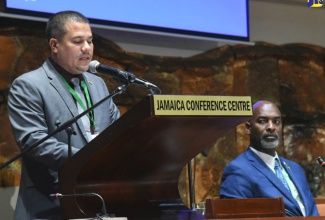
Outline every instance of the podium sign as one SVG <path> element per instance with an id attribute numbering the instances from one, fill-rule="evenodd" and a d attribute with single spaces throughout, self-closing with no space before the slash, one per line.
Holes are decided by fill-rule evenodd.
<path id="1" fill-rule="evenodd" d="M 224 96 L 195 96 L 173 95 L 156 95 L 153 97 L 154 101 L 154 115 L 177 115 L 200 116 L 248 116 L 252 115 L 251 97 L 245 96 L 246 97 Z"/>
<path id="2" fill-rule="evenodd" d="M 252 114 L 250 97 L 204 96 L 153 96 L 149 95 L 143 99 L 72 157 L 59 171 L 59 192 L 63 194 L 69 194 L 96 193 L 102 196 L 105 202 L 108 213 L 113 214 L 117 217 L 126 217 L 130 219 L 142 219 L 149 216 L 153 219 L 167 210 L 178 210 L 183 211 L 188 209 L 181 199 L 178 190 L 179 175 L 188 162 L 203 150 L 215 143 L 217 139 L 236 126 L 248 120 Z M 60 199 L 62 219 L 93 217 L 99 212 L 102 205 L 97 198 L 79 196 L 74 198 L 68 197 Z M 187 107 L 196 105 L 193 111 Z M 178 106 L 184 104 L 184 109 Z"/>

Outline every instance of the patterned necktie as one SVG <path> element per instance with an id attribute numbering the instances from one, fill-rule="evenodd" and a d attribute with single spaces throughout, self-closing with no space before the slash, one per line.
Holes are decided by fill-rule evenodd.
<path id="1" fill-rule="evenodd" d="M 77 93 L 80 99 L 84 104 L 84 106 L 87 106 L 85 99 L 84 93 L 81 91 L 80 82 L 79 78 L 72 78 L 71 81 L 74 87 L 75 92 Z M 91 136 L 90 129 L 90 121 L 87 115 L 83 115 L 85 116 L 81 117 L 82 123 L 83 124 L 86 131 L 88 137 Z M 77 101 L 78 112 L 79 114 L 83 112 L 84 110 Z"/>
<path id="2" fill-rule="evenodd" d="M 275 159 L 275 165 L 274 170 L 275 168 L 276 175 L 278 178 L 289 191 L 290 191 L 288 184 L 283 175 L 281 165 L 280 167 L 279 160 L 277 159 Z"/>

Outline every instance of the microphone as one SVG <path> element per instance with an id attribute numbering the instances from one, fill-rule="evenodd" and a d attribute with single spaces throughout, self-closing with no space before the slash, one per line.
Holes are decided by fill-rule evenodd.
<path id="1" fill-rule="evenodd" d="M 318 157 L 317 160 L 321 167 L 325 168 L 325 164 L 324 160 L 320 157 Z"/>
<path id="2" fill-rule="evenodd" d="M 59 193 L 55 193 L 57 194 L 50 194 L 49 197 L 51 198 L 55 198 L 57 200 L 61 199 L 63 197 L 77 197 L 82 196 L 80 197 L 89 196 L 95 196 L 99 198 L 101 200 L 102 204 L 102 208 L 103 216 L 106 217 L 108 216 L 107 209 L 106 211 L 106 206 L 104 200 L 99 194 L 93 193 L 74 194 L 69 194 L 63 195 Z"/>
<path id="3" fill-rule="evenodd" d="M 113 77 L 117 81 L 127 85 L 131 83 L 132 84 L 136 84 L 149 89 L 159 89 L 157 86 L 145 80 L 135 76 L 134 74 L 129 72 L 125 71 L 103 64 L 100 63 L 96 60 L 94 60 L 89 63 L 89 71 L 92 73 L 97 73 L 97 72 L 101 73 L 106 74 Z"/>

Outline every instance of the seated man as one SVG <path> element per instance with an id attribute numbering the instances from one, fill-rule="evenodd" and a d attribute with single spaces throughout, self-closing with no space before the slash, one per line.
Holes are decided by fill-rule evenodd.
<path id="1" fill-rule="evenodd" d="M 222 176 L 220 191 L 220 198 L 262 198 L 283 197 L 287 216 L 318 216 L 319 214 L 312 194 L 303 170 L 300 165 L 294 162 L 277 155 L 276 148 L 280 143 L 282 136 L 282 128 L 281 113 L 274 103 L 267 101 L 259 101 L 253 105 L 253 116 L 246 124 L 246 133 L 250 135 L 250 145 L 247 150 L 232 161 L 226 166 Z"/>

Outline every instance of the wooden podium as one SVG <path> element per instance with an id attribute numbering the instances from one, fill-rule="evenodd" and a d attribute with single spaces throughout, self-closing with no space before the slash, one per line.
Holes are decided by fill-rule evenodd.
<path id="1" fill-rule="evenodd" d="M 252 114 L 250 97 L 214 96 L 153 96 L 149 95 L 142 100 L 71 158 L 59 171 L 59 193 L 64 195 L 73 194 L 96 193 L 103 197 L 109 214 L 113 214 L 117 217 L 126 217 L 130 219 L 143 219 L 148 218 L 153 219 L 167 213 L 171 215 L 178 215 L 189 210 L 180 198 L 178 187 L 179 175 L 188 162 L 203 150 L 215 143 L 217 139 L 236 126 L 248 120 Z M 60 198 L 61 214 L 62 219 L 69 219 L 93 217 L 101 211 L 102 204 L 97 197 L 78 196 Z"/>

